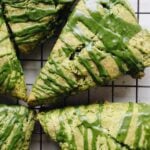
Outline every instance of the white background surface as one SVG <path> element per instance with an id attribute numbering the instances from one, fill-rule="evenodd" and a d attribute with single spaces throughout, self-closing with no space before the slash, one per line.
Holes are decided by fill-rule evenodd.
<path id="1" fill-rule="evenodd" d="M 125 102 L 129 101 L 136 102 L 136 101 L 141 102 L 145 102 L 150 103 L 150 68 L 147 68 L 145 72 L 145 77 L 144 77 L 140 80 L 135 80 L 128 76 L 122 77 L 117 80 L 113 83 L 114 87 L 112 89 L 112 83 L 107 87 L 97 87 L 92 89 L 87 92 L 83 92 L 76 95 L 70 97 L 65 100 L 65 103 L 68 105 L 75 104 L 73 105 L 82 104 L 87 104 L 89 100 L 91 102 L 99 101 L 101 102 L 105 100 L 111 101 L 113 100 L 116 102 Z M 33 53 L 29 55 L 24 57 L 20 56 L 21 59 L 28 59 L 28 61 L 22 61 L 23 66 L 25 73 L 26 78 L 26 82 L 28 86 L 29 91 L 31 88 L 31 84 L 34 83 L 36 77 L 40 70 L 42 64 L 39 60 L 41 59 L 46 60 L 50 52 L 50 49 L 51 45 L 49 41 L 43 46 L 43 54 L 41 57 L 41 47 L 37 48 Z M 140 6 L 138 8 L 138 4 L 137 2 L 138 0 L 130 0 L 131 3 L 135 11 L 135 12 L 140 11 L 139 18 L 139 22 L 144 28 L 148 28 L 150 31 L 150 0 L 139 0 L 139 1 Z M 59 149 L 54 146 L 56 144 L 52 144 L 45 134 L 41 135 L 36 133 L 42 132 L 39 129 L 37 124 L 36 128 L 37 128 L 34 133 L 32 139 L 31 146 L 30 150 L 54 150 Z M 62 107 L 63 103 L 63 102 L 59 104 L 57 105 Z M 32 58 L 36 59 L 33 61 L 29 59 L 34 59 Z"/>

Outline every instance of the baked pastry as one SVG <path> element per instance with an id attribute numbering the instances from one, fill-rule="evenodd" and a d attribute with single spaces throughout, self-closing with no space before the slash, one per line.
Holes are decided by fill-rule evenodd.
<path id="1" fill-rule="evenodd" d="M 116 1 L 112 0 L 108 1 L 94 0 L 80 0 L 77 4 L 67 22 L 48 59 L 45 65 L 41 71 L 34 85 L 31 93 L 27 102 L 31 105 L 36 105 L 54 102 L 59 97 L 63 94 L 72 94 L 76 92 L 89 89 L 91 87 L 98 85 L 102 85 L 117 78 L 118 77 L 125 74 L 131 75 L 133 77 L 142 77 L 144 74 L 144 69 L 146 66 L 150 66 L 150 33 L 147 31 L 142 29 L 138 24 L 133 12 L 126 0 L 118 0 Z"/>
<path id="2" fill-rule="evenodd" d="M 53 0 L 48 1 L 42 0 L 23 0 L 19 1 L 13 0 L 1 0 L 0 3 L 0 61 L 1 62 L 0 67 L 0 93 L 4 94 L 8 94 L 16 97 L 20 99 L 26 99 L 26 88 L 24 80 L 23 73 L 21 66 L 17 58 L 15 52 L 17 48 L 22 52 L 28 52 L 32 50 L 39 42 L 48 36 L 52 36 L 57 26 L 63 22 L 62 18 L 60 19 L 62 11 L 67 12 L 69 8 L 73 2 L 73 0 L 61 0 L 57 1 Z"/>
<path id="3" fill-rule="evenodd" d="M 30 140 L 31 136 L 34 126 L 34 116 L 33 112 L 22 106 L 12 106 L 0 105 L 0 149 L 3 150 L 28 150 L 29 148 Z"/>
<path id="4" fill-rule="evenodd" d="M 0 6 L 0 94 L 4 94 L 16 97 L 20 99 L 26 99 L 26 86 L 24 81 L 24 77 L 21 65 L 15 53 L 14 46 L 10 39 L 6 24 L 2 16 L 1 11 L 2 10 Z"/>
<path id="5" fill-rule="evenodd" d="M 62 150 L 116 150 L 114 149 L 121 150 L 146 150 L 150 149 L 150 105 L 145 104 L 127 103 L 117 103 L 109 104 L 110 103 L 102 105 L 97 104 L 88 106 L 72 107 L 61 109 L 54 110 L 47 112 L 43 112 L 38 115 L 38 119 L 43 127 L 45 132 L 55 141 L 59 144 Z"/>
<path id="6" fill-rule="evenodd" d="M 62 12 L 63 14 L 68 13 L 69 8 L 73 2 L 73 0 L 23 0 L 19 1 L 13 0 L 1 0 L 3 3 L 3 7 L 5 16 L 13 35 L 14 39 L 15 42 L 21 52 L 30 52 L 38 43 L 47 38 L 47 36 L 51 36 L 54 34 L 55 30 L 58 26 L 60 24 L 63 22 L 63 17 Z"/>

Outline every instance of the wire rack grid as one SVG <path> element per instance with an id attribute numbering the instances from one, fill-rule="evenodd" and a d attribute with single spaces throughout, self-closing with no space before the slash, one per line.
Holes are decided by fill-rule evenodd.
<path id="1" fill-rule="evenodd" d="M 129 101 L 136 102 L 150 102 L 150 68 L 147 68 L 145 72 L 145 76 L 141 80 L 137 79 L 132 79 L 132 78 L 128 76 L 122 77 L 115 81 L 110 83 L 107 85 L 100 87 L 96 87 L 84 92 L 78 93 L 77 95 L 64 98 L 59 103 L 54 106 L 49 107 L 48 109 L 52 108 L 68 106 L 69 105 L 74 105 L 87 104 L 95 102 L 102 102 L 106 100 L 113 102 L 125 102 Z M 40 70 L 43 66 L 46 61 L 51 49 L 53 44 L 52 44 L 56 39 L 56 37 L 53 37 L 53 39 L 51 39 L 43 44 L 42 44 L 31 54 L 27 56 L 24 56 L 19 53 L 18 52 L 18 57 L 19 57 L 22 63 L 23 68 L 25 72 L 27 86 L 29 92 Z M 32 138 L 30 150 L 57 150 L 59 149 L 57 145 L 48 139 L 48 138 L 44 133 L 42 129 L 38 123 L 37 122 Z M 145 28 L 146 28 L 150 29 L 150 1 L 148 0 L 130 0 L 131 3 L 135 11 L 135 13 L 140 24 Z M 39 111 L 44 109 L 46 108 L 40 107 L 36 107 L 35 110 Z M 16 103 L 22 103 L 17 100 Z"/>

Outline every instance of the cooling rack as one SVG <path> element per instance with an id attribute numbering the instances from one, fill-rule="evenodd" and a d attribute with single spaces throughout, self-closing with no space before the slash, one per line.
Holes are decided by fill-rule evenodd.
<path id="1" fill-rule="evenodd" d="M 145 76 L 141 80 L 137 79 L 132 79 L 132 78 L 128 76 L 122 77 L 115 81 L 103 86 L 99 87 L 93 88 L 85 92 L 78 93 L 77 95 L 68 97 L 63 97 L 60 101 L 59 103 L 54 106 L 51 106 L 47 108 L 43 107 L 38 107 L 32 108 L 38 111 L 40 111 L 44 109 L 48 109 L 67 106 L 70 105 L 75 105 L 86 104 L 98 102 L 102 103 L 105 99 L 105 101 L 118 102 L 126 102 L 130 101 L 135 102 L 145 102 L 150 103 L 150 68 L 147 68 L 145 72 Z M 40 70 L 46 61 L 56 37 L 52 37 L 54 38 L 43 43 L 39 46 L 37 48 L 32 54 L 25 56 L 24 56 L 19 53 L 18 52 L 18 56 L 22 63 L 23 68 L 25 72 L 27 86 L 28 88 L 28 93 L 31 89 L 32 85 L 34 82 Z M 59 149 L 57 145 L 48 139 L 48 138 L 44 133 L 40 125 L 37 123 L 35 127 L 35 129 L 32 138 L 30 150 L 57 150 Z M 135 13 L 139 22 L 143 27 L 149 29 L 150 31 L 150 0 L 130 0 L 131 3 L 135 11 Z M 16 100 L 15 99 L 15 103 L 24 103 Z"/>

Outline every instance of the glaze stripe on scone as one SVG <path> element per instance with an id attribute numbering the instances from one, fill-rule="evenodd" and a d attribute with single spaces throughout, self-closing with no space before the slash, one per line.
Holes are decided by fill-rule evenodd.
<path id="1" fill-rule="evenodd" d="M 13 47 L 13 45 L 10 40 L 8 31 L 4 20 L 1 14 L 0 15 L 0 94 L 8 95 L 12 96 L 25 100 L 26 98 L 26 87 L 24 79 L 24 77 L 21 65 L 15 53 L 15 51 Z M 1 12 L 1 7 L 0 10 Z"/>
<path id="2" fill-rule="evenodd" d="M 51 36 L 54 34 L 54 30 L 57 26 L 59 24 L 64 20 L 60 19 L 60 15 L 62 15 L 62 10 L 64 10 L 63 13 L 67 13 L 67 11 L 68 7 L 72 4 L 73 0 L 23 0 L 19 1 L 11 0 L 2 0 L 4 8 L 4 12 L 6 16 L 6 18 L 12 31 L 13 35 L 15 38 L 16 43 L 21 51 L 24 52 L 28 52 L 32 50 L 37 44 L 47 36 Z"/>
<path id="3" fill-rule="evenodd" d="M 73 11 L 68 21 L 54 47 L 45 65 L 41 71 L 34 85 L 31 93 L 28 100 L 29 104 L 35 105 L 47 103 L 51 102 L 63 94 L 73 93 L 79 91 L 85 90 L 98 84 L 99 85 L 105 84 L 107 82 L 115 79 L 121 75 L 128 74 L 134 77 L 142 77 L 144 73 L 143 74 L 145 66 L 150 66 L 150 35 L 148 31 L 142 30 L 140 26 L 137 22 L 133 12 L 128 4 L 123 0 L 112 1 L 92 0 L 80 0 Z"/>
<path id="4" fill-rule="evenodd" d="M 21 106 L 12 106 L 0 105 L 0 149 L 3 150 L 29 150 L 30 139 L 31 137 L 34 126 L 34 113 L 25 107 Z"/>
<path id="5" fill-rule="evenodd" d="M 43 112 L 38 115 L 38 119 L 43 127 L 45 132 L 54 140 L 59 144 L 62 150 L 146 150 L 150 149 L 150 105 L 145 104 L 127 103 L 117 103 L 109 104 L 110 103 L 102 105 L 96 104 L 87 106 L 73 107 L 69 107 L 64 109 L 60 109 L 54 110 L 47 112 Z"/>

